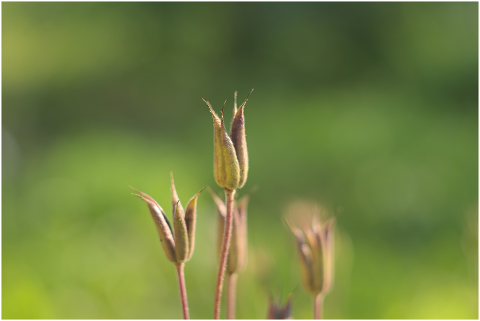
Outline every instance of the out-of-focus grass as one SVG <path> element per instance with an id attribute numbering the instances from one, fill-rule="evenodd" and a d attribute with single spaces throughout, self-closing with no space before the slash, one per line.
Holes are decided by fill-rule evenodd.
<path id="1" fill-rule="evenodd" d="M 478 318 L 478 218 L 477 3 L 387 4 L 182 4 L 4 3 L 3 8 L 2 187 L 2 318 L 179 318 L 181 314 L 174 268 L 165 258 L 145 204 L 129 195 L 128 184 L 150 194 L 170 213 L 169 171 L 173 171 L 180 199 L 185 202 L 205 184 L 217 189 L 213 179 L 213 131 L 210 114 L 200 98 L 208 99 L 218 111 L 227 97 L 226 118 L 230 118 L 233 91 L 238 89 L 240 101 L 255 86 L 246 109 L 246 124 L 251 170 L 243 194 L 256 185 L 260 186 L 249 204 L 249 257 L 247 270 L 239 276 L 238 318 L 264 318 L 270 292 L 285 296 L 295 289 L 293 317 L 310 319 L 312 302 L 301 287 L 294 243 L 281 221 L 286 204 L 298 197 L 315 199 L 337 211 L 336 284 L 326 301 L 325 318 Z M 199 197 L 196 250 L 185 271 L 192 318 L 212 318 L 216 268 L 216 213 L 207 192 Z"/>

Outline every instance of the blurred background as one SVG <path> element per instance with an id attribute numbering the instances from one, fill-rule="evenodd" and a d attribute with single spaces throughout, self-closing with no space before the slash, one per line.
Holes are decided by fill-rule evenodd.
<path id="1" fill-rule="evenodd" d="M 250 163 L 249 178 L 239 197 L 258 184 L 249 204 L 249 262 L 239 279 L 237 318 L 266 318 L 269 294 L 285 299 L 294 290 L 293 318 L 312 318 L 312 300 L 301 285 L 295 243 L 282 218 L 289 203 L 298 199 L 315 200 L 337 216 L 335 290 L 325 299 L 325 318 L 478 318 L 478 3 L 2 3 L 2 318 L 98 318 L 135 319 L 182 318 L 175 268 L 165 257 L 146 205 L 130 195 L 129 184 L 153 196 L 171 214 L 169 172 L 173 171 L 179 196 L 184 205 L 205 184 L 220 192 L 213 179 L 213 129 L 211 116 L 201 98 L 209 100 L 218 112 L 227 98 L 226 119 L 231 117 L 235 89 L 241 102 L 254 87 L 245 111 Z M 199 198 L 195 254 L 185 269 L 191 318 L 212 318 L 216 271 L 216 214 L 213 200 L 205 192 Z"/>

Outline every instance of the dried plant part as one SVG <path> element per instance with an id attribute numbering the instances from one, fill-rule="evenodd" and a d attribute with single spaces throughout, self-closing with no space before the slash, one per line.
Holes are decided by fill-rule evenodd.
<path id="1" fill-rule="evenodd" d="M 233 116 L 230 136 L 234 145 L 237 157 L 239 163 L 240 173 L 238 188 L 242 188 L 246 181 L 248 173 L 248 156 L 246 140 L 245 127 L 244 107 L 250 95 L 254 91 L 252 90 L 238 110 L 236 110 L 236 91 L 235 94 L 234 114 Z"/>
<path id="2" fill-rule="evenodd" d="M 189 246 L 188 241 L 188 236 L 187 229 L 185 221 L 184 213 L 182 213 L 179 207 L 179 201 L 177 201 L 174 212 L 173 219 L 175 243 L 176 247 L 175 246 L 177 262 L 183 262 L 187 259 L 188 255 Z"/>
<path id="3" fill-rule="evenodd" d="M 172 172 L 171 174 L 172 203 L 173 205 L 172 221 L 173 229 L 161 206 L 151 197 L 147 194 L 133 188 L 138 194 L 132 193 L 146 202 L 158 231 L 164 252 L 169 260 L 175 263 L 182 263 L 188 261 L 193 255 L 195 240 L 196 210 L 197 200 L 199 195 L 203 190 L 203 188 L 195 195 L 189 201 L 186 212 L 184 210 L 178 197 L 175 187 Z"/>
<path id="4" fill-rule="evenodd" d="M 156 226 L 160 239 L 162 246 L 167 257 L 171 262 L 177 262 L 176 256 L 175 243 L 172 230 L 169 222 L 163 210 L 157 202 L 152 198 L 148 195 L 133 188 L 138 194 L 133 193 L 131 194 L 140 198 L 145 201 L 150 211 L 152 217 Z"/>
<path id="5" fill-rule="evenodd" d="M 188 242 L 189 246 L 188 255 L 188 261 L 192 256 L 194 251 L 195 241 L 196 218 L 196 213 L 197 201 L 198 197 L 204 188 L 202 188 L 198 193 L 191 198 L 187 205 L 185 213 L 185 220 L 188 236 Z"/>
<path id="6" fill-rule="evenodd" d="M 214 177 L 217 184 L 221 187 L 231 190 L 235 190 L 238 186 L 240 175 L 240 169 L 239 164 L 233 143 L 231 139 L 228 135 L 224 124 L 223 113 L 223 108 L 221 118 L 216 114 L 209 102 L 204 100 L 209 108 L 213 118 L 214 132 Z"/>
<path id="7" fill-rule="evenodd" d="M 295 238 L 298 250 L 303 284 L 308 291 L 314 296 L 321 294 L 323 296 L 330 291 L 333 283 L 334 267 L 334 244 L 333 240 L 334 232 L 334 218 L 330 218 L 326 223 L 322 223 L 320 215 L 326 211 L 319 211 L 318 207 L 312 205 L 304 202 L 298 202 L 290 205 L 290 212 L 285 216 L 285 221 Z"/>

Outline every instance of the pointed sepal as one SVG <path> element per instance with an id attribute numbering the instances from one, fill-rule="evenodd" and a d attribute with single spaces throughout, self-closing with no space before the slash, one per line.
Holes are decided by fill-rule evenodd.
<path id="1" fill-rule="evenodd" d="M 231 132 L 230 136 L 234 146 L 239 165 L 240 172 L 238 186 L 237 188 L 242 188 L 247 180 L 248 170 L 249 165 L 245 131 L 245 125 L 244 108 L 247 101 L 253 89 L 252 90 L 242 105 L 235 112 L 236 107 L 236 103 L 235 102 L 234 115 L 232 121 Z"/>
<path id="2" fill-rule="evenodd" d="M 178 203 L 179 211 L 177 212 L 181 213 L 184 213 L 184 210 L 182 205 L 179 199 L 175 186 L 174 181 L 173 172 L 170 173 L 171 179 L 171 184 L 172 204 L 172 208 L 173 220 L 175 219 L 176 211 L 176 207 Z"/>
<path id="3" fill-rule="evenodd" d="M 142 192 L 131 187 L 134 190 L 139 194 L 132 193 L 132 195 L 136 196 L 142 199 L 147 205 L 156 226 L 163 249 L 168 259 L 173 262 L 176 262 L 175 242 L 170 224 L 163 210 L 159 204 L 151 197 L 145 193 Z"/>
<path id="4" fill-rule="evenodd" d="M 188 235 L 188 241 L 189 247 L 187 261 L 191 258 L 194 250 L 195 240 L 196 217 L 196 213 L 197 201 L 198 197 L 205 187 L 204 186 L 197 194 L 192 197 L 188 203 L 185 213 L 185 219 L 186 227 Z"/>
<path id="5" fill-rule="evenodd" d="M 188 255 L 188 235 L 186 226 L 184 213 L 181 212 L 179 206 L 179 202 L 176 203 L 175 209 L 173 225 L 174 228 L 175 246 L 177 262 L 181 263 L 187 259 Z"/>
<path id="6" fill-rule="evenodd" d="M 240 169 L 234 145 L 231 139 L 228 135 L 224 124 L 223 113 L 221 118 L 215 113 L 209 102 L 204 100 L 209 108 L 213 118 L 214 132 L 214 175 L 216 183 L 221 187 L 233 190 L 238 187 L 240 176 Z"/>

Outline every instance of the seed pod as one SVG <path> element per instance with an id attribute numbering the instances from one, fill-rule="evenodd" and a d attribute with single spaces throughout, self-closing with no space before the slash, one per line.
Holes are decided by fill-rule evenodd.
<path id="1" fill-rule="evenodd" d="M 189 247 L 188 252 L 188 256 L 187 261 L 191 258 L 194 250 L 195 240 L 196 215 L 196 209 L 198 196 L 202 192 L 204 188 L 202 188 L 196 195 L 192 197 L 188 203 L 185 213 L 185 220 L 188 236 L 188 241 Z"/>
<path id="2" fill-rule="evenodd" d="M 175 246 L 177 262 L 183 262 L 187 259 L 188 255 L 188 236 L 184 213 L 182 213 L 179 207 L 179 203 L 178 201 L 175 207 L 174 220 L 173 222 L 174 228 Z"/>
<path id="3" fill-rule="evenodd" d="M 333 245 L 333 238 L 334 218 L 329 219 L 324 225 L 320 219 L 320 213 L 315 209 L 313 213 L 309 210 L 312 208 L 305 203 L 298 203 L 291 207 L 295 209 L 290 217 L 294 219 L 295 224 L 291 224 L 290 220 L 285 217 L 285 221 L 295 237 L 298 249 L 301 273 L 304 285 L 309 292 L 315 296 L 321 293 L 324 295 L 332 288 L 334 268 Z"/>
<path id="4" fill-rule="evenodd" d="M 239 163 L 240 173 L 238 188 L 242 188 L 246 181 L 248 173 L 248 156 L 246 140 L 245 130 L 244 107 L 253 89 L 252 90 L 238 110 L 236 110 L 236 99 L 237 93 L 235 92 L 234 114 L 232 119 L 231 132 L 230 136 L 234 145 L 237 157 Z"/>
<path id="5" fill-rule="evenodd" d="M 204 100 L 209 108 L 213 118 L 214 130 L 214 175 L 216 182 L 220 187 L 232 190 L 237 189 L 240 177 L 240 169 L 239 164 L 233 143 L 226 131 L 223 116 L 223 109 L 221 118 L 215 113 L 209 102 Z"/>
<path id="6" fill-rule="evenodd" d="M 167 257 L 171 262 L 177 262 L 176 258 L 175 243 L 171 227 L 165 214 L 163 210 L 157 202 L 152 198 L 148 195 L 138 190 L 134 189 L 138 194 L 133 193 L 131 194 L 140 198 L 145 201 L 149 209 L 157 229 L 162 246 Z"/>

